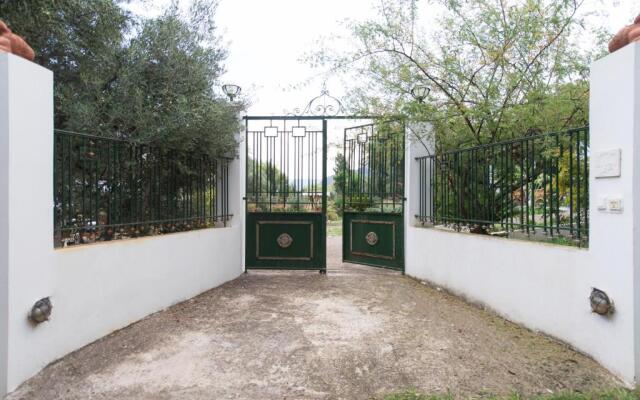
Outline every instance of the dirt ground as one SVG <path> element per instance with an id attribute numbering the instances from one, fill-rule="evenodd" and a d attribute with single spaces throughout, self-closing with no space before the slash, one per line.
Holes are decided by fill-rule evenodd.
<path id="1" fill-rule="evenodd" d="M 427 393 L 452 393 L 460 397 L 519 392 L 527 395 L 573 389 L 582 391 L 617 386 L 617 380 L 592 360 L 562 345 L 470 305 L 455 297 L 396 273 L 368 267 L 340 264 L 340 237 L 330 237 L 329 245 L 331 257 L 327 276 L 309 272 L 252 272 L 188 301 L 156 314 L 98 341 L 52 364 L 13 393 L 8 399 L 375 399 L 391 392 L 414 389 Z"/>

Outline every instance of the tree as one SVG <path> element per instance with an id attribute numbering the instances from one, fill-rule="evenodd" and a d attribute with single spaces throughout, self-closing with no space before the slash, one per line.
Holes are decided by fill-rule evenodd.
<path id="1" fill-rule="evenodd" d="M 377 19 L 349 25 L 356 50 L 346 53 L 336 53 L 326 49 L 312 55 L 309 60 L 315 64 L 329 65 L 332 71 L 355 73 L 362 77 L 352 99 L 354 106 L 364 112 L 395 114 L 399 111 L 411 119 L 431 122 L 435 129 L 437 147 L 444 149 L 483 144 L 523 135 L 585 124 L 588 100 L 587 67 L 596 52 L 579 48 L 577 36 L 584 32 L 580 11 L 584 0 L 476 0 L 463 2 L 459 0 L 435 0 L 429 3 L 433 11 L 442 11 L 433 34 L 426 34 L 417 24 L 418 7 L 416 0 L 381 0 Z M 411 98 L 410 91 L 418 83 L 432 89 L 424 105 Z"/>
<path id="2" fill-rule="evenodd" d="M 294 183 L 290 181 L 289 177 L 271 162 L 264 163 L 264 162 L 259 163 L 249 157 L 247 168 L 247 186 L 248 190 L 252 195 L 259 196 L 265 195 L 275 197 L 286 197 L 297 192 L 294 187 Z"/>
<path id="3" fill-rule="evenodd" d="M 192 22 L 181 17 L 176 7 L 172 7 L 162 17 L 142 22 L 139 33 L 122 52 L 121 65 L 115 78 L 104 98 L 106 112 L 100 116 L 100 130 L 105 133 L 116 132 L 121 136 L 149 143 L 167 146 L 173 149 L 198 150 L 210 153 L 235 154 L 237 145 L 234 135 L 239 129 L 239 122 L 236 117 L 239 107 L 215 95 L 213 88 L 218 85 L 218 78 L 223 71 L 222 63 L 227 53 L 216 41 L 202 42 L 209 39 L 200 35 Z M 70 123 L 82 129 L 86 119 L 80 111 Z"/>
<path id="4" fill-rule="evenodd" d="M 35 62 L 53 71 L 55 88 L 55 127 L 60 128 L 68 128 L 69 113 L 73 110 L 83 110 L 86 116 L 93 110 L 88 125 L 96 124 L 93 115 L 98 114 L 102 93 L 108 86 L 118 67 L 118 57 L 123 45 L 124 36 L 129 32 L 133 22 L 132 17 L 119 6 L 120 1 L 110 0 L 96 0 L 92 1 L 78 0 L 0 0 L 0 16 L 14 32 L 24 37 L 34 49 L 36 54 Z"/>
<path id="5" fill-rule="evenodd" d="M 341 202 L 344 189 L 346 189 L 347 193 L 355 194 L 359 196 L 361 193 L 362 189 L 359 184 L 360 179 L 364 177 L 361 169 L 348 169 L 344 154 L 338 153 L 336 156 L 334 168 L 334 180 L 333 182 L 336 194 Z M 348 184 L 349 186 L 344 186 Z"/>
<path id="6" fill-rule="evenodd" d="M 333 183 L 335 192 L 338 197 L 342 197 L 343 190 L 345 183 L 345 174 L 346 164 L 344 155 L 341 153 L 337 153 L 335 161 L 334 170 L 333 168 L 334 174 Z"/>
<path id="7" fill-rule="evenodd" d="M 143 143 L 177 150 L 202 152 L 212 155 L 235 155 L 237 144 L 234 136 L 240 126 L 236 115 L 242 105 L 229 103 L 214 91 L 223 72 L 226 52 L 215 32 L 216 1 L 194 0 L 188 13 L 181 13 L 176 1 L 159 18 L 138 20 L 119 7 L 124 0 L 0 0 L 0 14 L 15 32 L 24 36 L 36 51 L 38 63 L 54 71 L 55 81 L 55 128 L 130 139 Z"/>

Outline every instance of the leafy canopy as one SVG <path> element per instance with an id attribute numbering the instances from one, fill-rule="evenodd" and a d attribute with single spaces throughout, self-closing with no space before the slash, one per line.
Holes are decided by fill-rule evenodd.
<path id="1" fill-rule="evenodd" d="M 0 0 L 0 15 L 15 32 L 25 37 L 37 54 L 36 62 L 53 71 L 55 79 L 55 128 L 126 138 L 179 150 L 200 150 L 212 155 L 235 154 L 237 144 L 234 135 L 240 126 L 236 116 L 241 105 L 231 104 L 215 92 L 227 53 L 216 33 L 214 20 L 217 1 L 195 0 L 187 13 L 181 13 L 175 2 L 158 18 L 139 20 L 125 10 L 120 0 Z"/>
<path id="2" fill-rule="evenodd" d="M 437 15 L 435 27 L 421 26 L 420 11 L 417 0 L 380 0 L 377 17 L 363 22 L 348 22 L 354 51 L 336 52 L 328 47 L 311 55 L 308 60 L 315 65 L 331 66 L 331 71 L 358 75 L 357 85 L 351 90 L 353 107 L 363 112 L 403 114 L 411 119 L 433 123 L 439 148 L 450 148 L 481 144 L 524 135 L 583 125 L 588 122 L 588 65 L 596 54 L 589 46 L 581 46 L 581 36 L 585 33 L 582 9 L 584 0 L 434 0 L 422 3 L 430 14 Z M 426 86 L 431 90 L 423 105 L 411 98 L 410 92 L 417 84 Z"/>

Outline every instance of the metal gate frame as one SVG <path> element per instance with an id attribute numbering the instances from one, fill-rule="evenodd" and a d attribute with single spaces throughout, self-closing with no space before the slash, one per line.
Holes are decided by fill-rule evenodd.
<path id="1" fill-rule="evenodd" d="M 388 117 L 375 116 L 331 115 L 287 115 L 285 116 L 245 116 L 245 148 L 246 160 L 245 210 L 246 222 L 245 270 L 275 269 L 294 270 L 317 270 L 321 273 L 326 273 L 327 203 L 327 120 L 377 120 Z M 249 210 L 250 199 L 249 180 L 249 121 L 322 121 L 322 196 L 320 212 L 253 212 Z M 343 261 L 404 271 L 404 204 L 406 200 L 403 195 L 401 203 L 402 211 L 393 215 L 386 213 L 364 213 L 367 218 L 373 217 L 377 221 L 366 221 L 382 225 L 389 224 L 393 226 L 394 244 L 394 261 L 382 263 L 367 261 L 368 254 L 362 254 L 366 259 L 361 259 L 345 257 L 345 232 L 343 229 Z M 298 228 L 309 224 L 309 254 L 272 255 L 261 255 L 261 230 L 268 233 L 271 242 L 279 242 L 280 237 L 285 242 L 292 239 L 281 227 Z M 403 131 L 402 161 L 405 157 L 404 135 Z M 350 219 L 350 223 L 359 223 L 362 221 Z M 343 212 L 343 225 L 347 216 Z M 281 249 L 289 248 L 283 246 L 279 244 Z M 403 183 L 405 178 L 403 165 Z"/>
<path id="2" fill-rule="evenodd" d="M 404 250 L 405 174 L 406 127 L 404 121 L 397 120 L 379 121 L 368 124 L 350 127 L 344 130 L 343 149 L 345 160 L 343 171 L 344 177 L 342 192 L 343 231 L 342 261 L 396 270 L 404 272 Z M 390 136 L 382 137 L 376 129 L 384 123 L 401 125 Z M 355 131 L 353 137 L 348 138 L 348 131 Z"/>
<path id="3" fill-rule="evenodd" d="M 317 270 L 326 274 L 326 223 L 327 201 L 327 121 L 325 117 L 313 116 L 246 116 L 245 142 L 246 162 L 246 192 L 245 197 L 246 233 L 245 270 L 256 269 Z M 265 136 L 270 150 L 266 150 L 267 174 L 272 174 L 276 181 L 277 167 L 269 165 L 277 155 L 276 137 L 280 139 L 280 167 L 286 166 L 286 171 L 279 170 L 281 187 L 269 194 L 268 210 L 264 211 L 251 210 L 251 204 L 259 205 L 258 196 L 264 194 L 262 182 L 256 183 L 256 172 L 260 181 L 264 168 L 258 160 L 257 165 L 250 166 L 249 148 L 249 134 Z M 294 180 L 298 180 L 291 189 L 289 181 L 291 142 L 298 156 L 304 156 L 305 137 L 307 141 L 308 150 L 312 148 L 312 135 L 316 140 L 319 133 L 321 137 L 321 170 L 317 171 L 317 158 L 314 166 L 310 163 L 306 171 L 313 170 L 316 178 L 320 176 L 323 183 L 319 194 L 315 186 L 311 193 L 312 201 L 300 203 L 300 198 L 304 196 L 304 161 L 294 159 Z M 286 130 L 289 121 L 296 123 L 300 129 L 302 121 L 322 122 L 322 130 L 304 130 L 304 135 L 296 136 L 292 130 Z M 249 121 L 263 121 L 269 125 L 264 127 L 262 131 L 249 131 Z M 267 136 L 266 128 L 273 128 L 274 121 L 279 121 L 283 126 L 282 132 L 275 126 L 275 136 Z M 250 167 L 254 168 L 254 189 L 249 187 Z M 320 211 L 316 210 L 314 198 L 321 193 Z M 291 194 L 297 195 L 297 203 L 287 202 Z M 282 206 L 282 211 L 274 211 L 274 205 Z M 300 206 L 312 209 L 300 211 Z M 264 149 L 258 148 L 260 158 Z M 272 203 L 273 196 L 281 198 Z M 314 152 L 320 149 L 315 142 Z M 296 210 L 287 210 L 288 206 Z M 317 184 L 315 179 L 313 185 Z"/>

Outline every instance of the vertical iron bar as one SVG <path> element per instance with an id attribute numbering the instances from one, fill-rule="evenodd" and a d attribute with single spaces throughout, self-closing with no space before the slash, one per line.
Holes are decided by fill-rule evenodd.
<path id="1" fill-rule="evenodd" d="M 323 250 L 327 249 L 326 248 L 327 212 L 327 120 L 323 118 L 322 123 L 322 215 L 321 232 L 321 236 L 325 242 L 322 245 Z M 321 258 L 322 259 L 322 263 L 321 267 L 326 271 L 326 256 Z M 322 252 L 326 254 L 326 251 Z"/>

